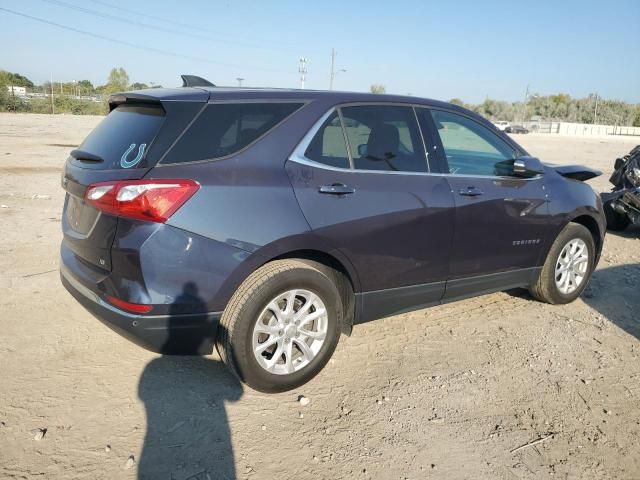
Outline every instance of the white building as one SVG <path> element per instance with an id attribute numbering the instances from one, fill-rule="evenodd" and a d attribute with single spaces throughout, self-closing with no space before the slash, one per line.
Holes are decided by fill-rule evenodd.
<path id="1" fill-rule="evenodd" d="M 8 93 L 13 95 L 22 97 L 26 96 L 26 87 L 16 86 L 6 86 Z"/>

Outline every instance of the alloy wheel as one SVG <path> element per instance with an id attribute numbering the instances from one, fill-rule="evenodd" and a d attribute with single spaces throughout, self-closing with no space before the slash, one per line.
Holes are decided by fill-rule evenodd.
<path id="1" fill-rule="evenodd" d="M 327 311 L 324 303 L 318 295 L 308 290 L 300 289 L 286 291 L 273 298 L 262 311 L 255 324 L 252 336 L 252 346 L 255 357 L 261 367 L 270 373 L 282 375 L 290 374 L 298 371 L 305 367 L 316 357 L 324 342 L 328 331 L 328 322 Z"/>
<path id="2" fill-rule="evenodd" d="M 555 279 L 556 285 L 561 293 L 568 295 L 576 291 L 585 279 L 587 275 L 589 263 L 589 251 L 585 242 L 582 239 L 576 238 L 569 241 L 561 251 L 556 263 L 555 272 Z"/>

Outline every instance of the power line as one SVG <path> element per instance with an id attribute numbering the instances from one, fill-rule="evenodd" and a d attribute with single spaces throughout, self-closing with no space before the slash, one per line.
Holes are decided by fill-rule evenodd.
<path id="1" fill-rule="evenodd" d="M 179 36 L 187 36 L 215 43 L 221 43 L 230 45 L 269 50 L 276 50 L 287 51 L 283 49 L 277 49 L 269 46 L 246 43 L 232 39 L 226 40 L 214 38 L 210 36 L 196 33 L 192 33 L 151 24 L 91 9 L 80 6 L 60 0 L 40 0 L 56 6 L 78 11 L 82 13 L 118 22 L 172 34 Z M 195 29 L 179 22 L 171 22 L 175 25 L 184 25 L 184 28 Z M 121 9 L 124 11 L 134 12 L 127 9 Z M 160 17 L 151 17 L 155 19 Z M 96 2 L 103 4 L 103 2 Z"/>
<path id="2" fill-rule="evenodd" d="M 148 24 L 134 20 L 124 18 L 75 5 L 59 0 L 40 0 L 53 5 L 78 11 L 86 14 L 93 15 L 98 17 L 145 28 L 147 28 L 169 33 L 180 35 L 188 35 L 197 38 L 209 40 L 210 38 L 202 35 L 194 34 Z"/>
<path id="3" fill-rule="evenodd" d="M 6 8 L 0 7 L 0 11 L 8 13 L 67 30 L 84 35 L 103 40 L 137 49 L 159 54 L 169 56 L 228 67 L 231 68 L 247 68 L 245 64 L 244 66 L 239 65 L 213 61 L 205 58 L 181 54 L 136 44 L 122 40 L 117 39 L 71 27 L 38 17 L 33 16 Z M 277 70 L 258 67 L 250 67 L 257 70 L 272 72 L 277 72 Z"/>
<path id="4" fill-rule="evenodd" d="M 210 34 L 212 34 L 234 40 L 241 37 L 230 35 L 225 33 L 213 31 L 209 28 L 200 27 L 200 26 L 178 21 L 177 20 L 154 15 L 125 7 L 101 0 L 88 0 L 94 3 L 109 8 L 128 13 L 152 20 L 167 23 L 173 26 L 177 26 Z M 277 49 L 291 53 L 295 50 L 281 48 L 274 45 L 271 49 Z M 258 48 L 269 48 L 271 47 L 259 46 L 255 46 Z"/>
<path id="5" fill-rule="evenodd" d="M 199 30 L 204 32 L 211 33 L 209 29 L 204 28 L 179 22 L 174 20 L 152 15 L 123 7 L 99 0 L 90 0 L 91 2 L 114 9 L 116 9 L 123 12 L 127 12 L 136 15 L 158 21 L 169 23 L 173 25 L 177 25 L 192 29 Z"/>

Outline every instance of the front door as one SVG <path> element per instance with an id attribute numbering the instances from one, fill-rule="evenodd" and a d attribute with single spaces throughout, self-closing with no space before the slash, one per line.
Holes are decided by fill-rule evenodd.
<path id="1" fill-rule="evenodd" d="M 360 320 L 390 315 L 417 305 L 427 305 L 439 301 L 444 292 L 453 232 L 453 198 L 445 177 L 428 175 L 429 168 L 421 134 L 413 108 L 408 106 L 359 105 L 342 107 L 328 115 L 325 121 L 312 131 L 287 163 L 287 169 L 300 205 L 314 233 L 343 253 L 356 268 L 362 289 Z"/>
<path id="2" fill-rule="evenodd" d="M 535 274 L 535 268 L 541 263 L 541 252 L 548 226 L 548 210 L 543 176 L 531 178 L 520 178 L 513 175 L 512 166 L 517 153 L 509 144 L 488 128 L 470 117 L 447 111 L 431 109 L 431 116 L 440 141 L 439 150 L 444 153 L 445 165 L 449 172 L 446 176 L 452 191 L 455 203 L 455 230 L 451 255 L 451 270 L 445 298 L 455 298 L 481 292 L 525 285 Z"/>

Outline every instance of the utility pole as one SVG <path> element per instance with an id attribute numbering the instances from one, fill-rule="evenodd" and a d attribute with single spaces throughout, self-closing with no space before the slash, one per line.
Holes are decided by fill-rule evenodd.
<path id="1" fill-rule="evenodd" d="M 307 59 L 304 57 L 300 57 L 299 62 L 300 84 L 301 84 L 300 88 L 304 90 L 305 86 L 306 74 L 308 73 L 307 66 Z"/>
<path id="2" fill-rule="evenodd" d="M 334 48 L 332 48 L 331 53 L 331 64 L 330 77 L 330 81 L 329 90 L 333 90 L 333 86 L 335 74 L 335 59 L 336 53 Z"/>
<path id="3" fill-rule="evenodd" d="M 529 84 L 527 84 L 525 94 L 523 106 L 522 117 L 522 122 L 524 125 L 526 115 L 526 111 L 529 94 Z"/>
<path id="4" fill-rule="evenodd" d="M 51 91 L 51 113 L 52 115 L 55 113 L 54 110 L 54 93 L 53 78 L 51 73 L 50 83 Z"/>
<path id="5" fill-rule="evenodd" d="M 336 70 L 335 63 L 335 57 L 337 56 L 337 52 L 332 48 L 331 62 L 330 81 L 329 90 L 333 90 L 334 82 L 335 78 L 339 72 L 340 73 L 347 72 L 347 70 L 345 69 L 340 69 Z"/>
<path id="6" fill-rule="evenodd" d="M 597 118 L 598 100 L 598 93 L 596 92 L 595 96 L 595 100 L 594 117 L 594 122 L 593 120 L 594 125 L 597 124 Z"/>
<path id="7" fill-rule="evenodd" d="M 236 79 L 238 82 L 238 87 L 242 87 L 242 81 L 245 79 L 241 77 L 237 77 Z"/>

